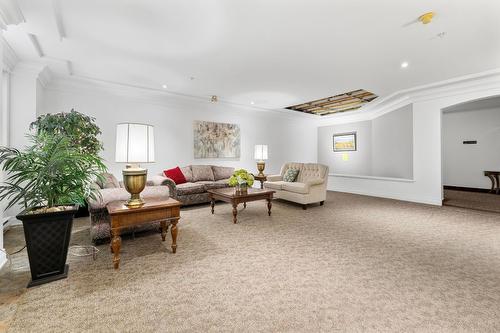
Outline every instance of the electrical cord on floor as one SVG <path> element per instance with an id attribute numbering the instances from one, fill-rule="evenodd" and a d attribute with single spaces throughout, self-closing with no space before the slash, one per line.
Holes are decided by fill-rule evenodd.
<path id="1" fill-rule="evenodd" d="M 18 250 L 11 253 L 6 253 L 8 252 L 4 251 L 6 254 L 10 256 L 15 254 L 19 253 L 25 249 L 27 245 L 25 244 L 22 248 Z"/>

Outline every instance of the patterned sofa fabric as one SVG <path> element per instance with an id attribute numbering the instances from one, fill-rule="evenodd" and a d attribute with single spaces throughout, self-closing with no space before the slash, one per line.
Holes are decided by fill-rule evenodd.
<path id="1" fill-rule="evenodd" d="M 228 179 L 232 176 L 234 172 L 234 168 L 230 167 L 212 166 L 212 168 L 214 176 L 214 180 L 216 181 Z"/>
<path id="2" fill-rule="evenodd" d="M 181 167 L 181 169 L 188 182 L 183 184 L 176 185 L 171 179 L 165 177 L 163 173 L 154 177 L 155 184 L 162 184 L 168 186 L 170 191 L 170 196 L 175 199 L 180 201 L 184 206 L 210 202 L 208 191 L 209 189 L 213 189 L 229 187 L 228 181 L 234 172 L 234 168 L 217 166 L 203 165 L 188 165 L 190 166 Z"/>
<path id="3" fill-rule="evenodd" d="M 205 181 L 215 181 L 213 170 L 211 165 L 192 165 L 191 168 L 193 176 L 192 182 Z"/>

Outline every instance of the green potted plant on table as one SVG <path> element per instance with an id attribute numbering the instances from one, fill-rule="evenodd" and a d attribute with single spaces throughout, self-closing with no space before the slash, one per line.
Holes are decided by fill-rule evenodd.
<path id="1" fill-rule="evenodd" d="M 243 194 L 247 193 L 247 188 L 252 186 L 254 182 L 254 176 L 250 173 L 244 169 L 241 169 L 234 171 L 233 175 L 230 177 L 229 181 L 229 185 L 233 187 L 235 187 L 235 193 L 238 194 Z"/>
<path id="2" fill-rule="evenodd" d="M 32 279 L 28 285 L 29 287 L 67 277 L 68 267 L 66 260 L 73 221 L 73 217 L 78 208 L 78 204 L 83 204 L 87 198 L 96 198 L 99 194 L 93 183 L 106 169 L 100 157 L 92 154 L 88 154 L 76 149 L 68 137 L 63 134 L 50 134 L 43 131 L 34 135 L 29 136 L 31 145 L 23 151 L 6 147 L 0 147 L 0 164 L 7 175 L 4 183 L 0 185 L 0 200 L 7 200 L 7 209 L 17 204 L 22 204 L 24 210 L 17 216 L 23 223 Z"/>

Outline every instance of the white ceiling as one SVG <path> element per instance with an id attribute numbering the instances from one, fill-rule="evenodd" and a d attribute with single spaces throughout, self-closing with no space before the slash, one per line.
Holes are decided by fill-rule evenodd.
<path id="1" fill-rule="evenodd" d="M 54 73 L 67 76 L 66 60 L 70 62 L 74 75 L 157 89 L 166 83 L 170 92 L 199 96 L 219 95 L 222 100 L 249 105 L 252 100 L 258 107 L 279 108 L 352 90 L 365 89 L 384 96 L 406 88 L 500 67 L 500 0 L 379 0 L 176 0 L 17 0 L 27 22 L 10 28 L 3 35 L 21 59 L 46 62 Z M 437 12 L 432 24 L 424 25 L 415 21 L 418 15 L 431 10 Z M 27 34 L 35 35 L 44 54 L 41 58 Z M 405 69 L 399 68 L 404 60 L 411 64 Z M 436 36 L 443 31 L 447 33 L 443 39 Z"/>

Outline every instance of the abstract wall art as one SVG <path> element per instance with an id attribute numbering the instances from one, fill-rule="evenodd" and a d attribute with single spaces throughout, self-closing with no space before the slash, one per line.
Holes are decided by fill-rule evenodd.
<path id="1" fill-rule="evenodd" d="M 240 130 L 239 125 L 235 124 L 222 123 L 202 121 L 193 121 L 194 143 L 194 159 L 215 158 L 224 158 L 235 159 L 240 157 Z"/>

